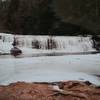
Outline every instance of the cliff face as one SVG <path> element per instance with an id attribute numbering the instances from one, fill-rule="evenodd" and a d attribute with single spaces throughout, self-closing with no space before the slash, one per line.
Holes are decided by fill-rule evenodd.
<path id="1" fill-rule="evenodd" d="M 50 83 L 27 83 L 21 82 L 13 83 L 7 86 L 0 86 L 0 100 L 99 100 L 100 96 L 100 88 L 96 88 L 95 86 L 88 82 L 69 81 L 67 82 Z"/>

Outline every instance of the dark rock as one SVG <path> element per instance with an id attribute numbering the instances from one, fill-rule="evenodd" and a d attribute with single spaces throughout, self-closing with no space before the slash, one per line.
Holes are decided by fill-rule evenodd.
<path id="1" fill-rule="evenodd" d="M 89 86 L 89 85 L 93 84 L 88 81 L 85 81 L 85 84 Z"/>
<path id="2" fill-rule="evenodd" d="M 13 47 L 10 51 L 11 55 L 16 56 L 22 54 L 22 52 L 19 48 L 15 47 Z"/>
<path id="3" fill-rule="evenodd" d="M 94 48 L 98 51 L 100 51 L 100 36 L 92 36 L 93 44 L 93 48 Z"/>

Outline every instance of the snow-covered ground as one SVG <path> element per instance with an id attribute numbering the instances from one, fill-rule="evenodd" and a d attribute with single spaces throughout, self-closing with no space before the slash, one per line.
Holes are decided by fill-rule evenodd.
<path id="1" fill-rule="evenodd" d="M 46 81 L 49 82 L 53 81 L 70 80 L 87 80 L 95 84 L 100 85 L 100 81 L 97 77 L 90 75 L 92 74 L 96 74 L 100 75 L 100 54 L 97 54 L 93 55 L 77 55 L 59 56 L 49 56 L 39 57 L 15 58 L 6 58 L 0 59 L 0 84 L 8 84 L 12 82 L 20 81 L 33 82 L 42 82 Z"/>

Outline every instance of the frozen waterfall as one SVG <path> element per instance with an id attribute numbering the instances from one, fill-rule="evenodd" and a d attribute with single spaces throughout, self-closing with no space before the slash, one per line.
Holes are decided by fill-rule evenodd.
<path id="1" fill-rule="evenodd" d="M 0 52 L 8 52 L 6 51 L 10 52 L 9 51 L 12 47 L 12 45 L 14 37 L 15 37 L 17 46 L 23 50 L 25 50 L 25 48 L 29 50 L 29 49 L 33 50 L 52 51 L 63 51 L 67 53 L 76 52 L 86 52 L 95 51 L 92 46 L 93 46 L 91 38 L 91 37 L 74 36 L 42 36 L 26 35 L 14 35 L 10 34 L 0 33 Z"/>

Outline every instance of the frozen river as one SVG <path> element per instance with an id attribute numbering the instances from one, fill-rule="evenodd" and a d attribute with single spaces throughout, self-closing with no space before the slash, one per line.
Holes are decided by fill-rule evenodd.
<path id="1" fill-rule="evenodd" d="M 20 81 L 33 82 L 50 82 L 55 81 L 72 80 L 83 80 L 87 81 L 87 80 L 95 84 L 100 84 L 99 78 L 91 75 L 95 74 L 100 75 L 100 54 L 93 54 L 95 55 L 90 54 L 88 55 L 74 55 L 56 56 L 46 56 L 34 57 L 16 58 L 0 58 L 0 84 L 8 84 L 14 82 Z"/>
<path id="2" fill-rule="evenodd" d="M 0 80 L 0 84 L 8 84 L 14 82 L 20 81 L 33 82 L 45 82 L 73 80 L 82 80 L 89 81 L 95 84 L 100 85 L 100 81 L 98 77 L 92 75 L 96 74 L 99 75 L 100 75 L 100 54 L 89 54 L 87 53 L 93 52 L 97 52 L 95 48 L 93 48 L 93 42 L 91 38 L 91 36 L 86 37 L 78 36 L 37 36 L 31 35 L 33 36 L 27 35 L 17 35 L 2 33 L 0 33 Z M 2 55 L 5 54 L 10 54 L 10 51 L 13 46 L 12 47 L 12 42 L 13 44 L 15 40 L 16 41 L 16 45 L 20 50 L 21 48 L 23 55 L 22 53 L 21 58 L 15 58 L 9 55 Z M 84 54 L 85 52 L 85 55 L 81 55 Z"/>

